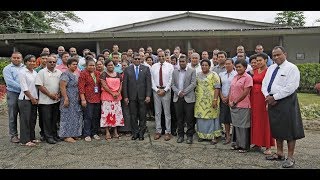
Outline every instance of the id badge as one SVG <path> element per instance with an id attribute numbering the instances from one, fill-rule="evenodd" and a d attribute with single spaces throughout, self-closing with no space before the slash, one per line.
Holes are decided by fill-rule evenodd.
<path id="1" fill-rule="evenodd" d="M 99 91 L 98 92 L 98 87 L 96 85 L 94 88 L 94 93 L 98 93 Z"/>

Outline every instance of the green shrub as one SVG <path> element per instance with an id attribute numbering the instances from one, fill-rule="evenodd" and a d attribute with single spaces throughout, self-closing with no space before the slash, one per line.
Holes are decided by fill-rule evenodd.
<path id="1" fill-rule="evenodd" d="M 311 105 L 303 106 L 300 107 L 302 119 L 305 120 L 310 120 L 319 119 L 320 117 L 320 104 L 309 104 Z"/>
<path id="2" fill-rule="evenodd" d="M 300 81 L 299 92 L 305 92 L 312 93 L 316 93 L 315 86 L 316 84 L 320 82 L 320 64 L 314 63 L 307 63 L 303 64 L 297 64 L 297 66 L 300 72 Z"/>
<path id="3" fill-rule="evenodd" d="M 0 61 L 0 84 L 4 84 L 3 71 L 4 67 L 6 66 L 10 63 L 10 59 L 8 58 L 1 58 Z"/>

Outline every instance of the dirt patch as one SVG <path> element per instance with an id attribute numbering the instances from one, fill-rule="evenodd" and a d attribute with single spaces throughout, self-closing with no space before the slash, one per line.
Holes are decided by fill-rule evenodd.
<path id="1" fill-rule="evenodd" d="M 317 119 L 313 120 L 305 120 L 303 121 L 304 129 L 307 130 L 319 130 L 320 132 L 320 119 Z"/>

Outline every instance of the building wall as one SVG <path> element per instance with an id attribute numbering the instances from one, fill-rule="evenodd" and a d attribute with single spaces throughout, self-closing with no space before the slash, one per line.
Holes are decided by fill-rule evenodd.
<path id="1" fill-rule="evenodd" d="M 288 59 L 289 61 L 297 64 L 302 63 L 312 62 L 313 63 L 320 63 L 320 43 L 319 45 L 320 39 L 320 35 L 291 35 L 289 36 L 284 36 L 283 39 L 283 45 L 286 49 L 288 56 L 287 60 Z M 297 53 L 299 57 L 299 53 L 301 58 L 297 58 Z M 304 60 L 303 58 L 304 55 Z"/>

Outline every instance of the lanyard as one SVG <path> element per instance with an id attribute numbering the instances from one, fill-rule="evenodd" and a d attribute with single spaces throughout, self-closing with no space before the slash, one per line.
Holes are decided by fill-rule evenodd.
<path id="1" fill-rule="evenodd" d="M 95 84 L 98 84 L 96 82 L 96 78 L 95 74 L 92 75 L 91 73 L 91 75 L 93 79 Z"/>

